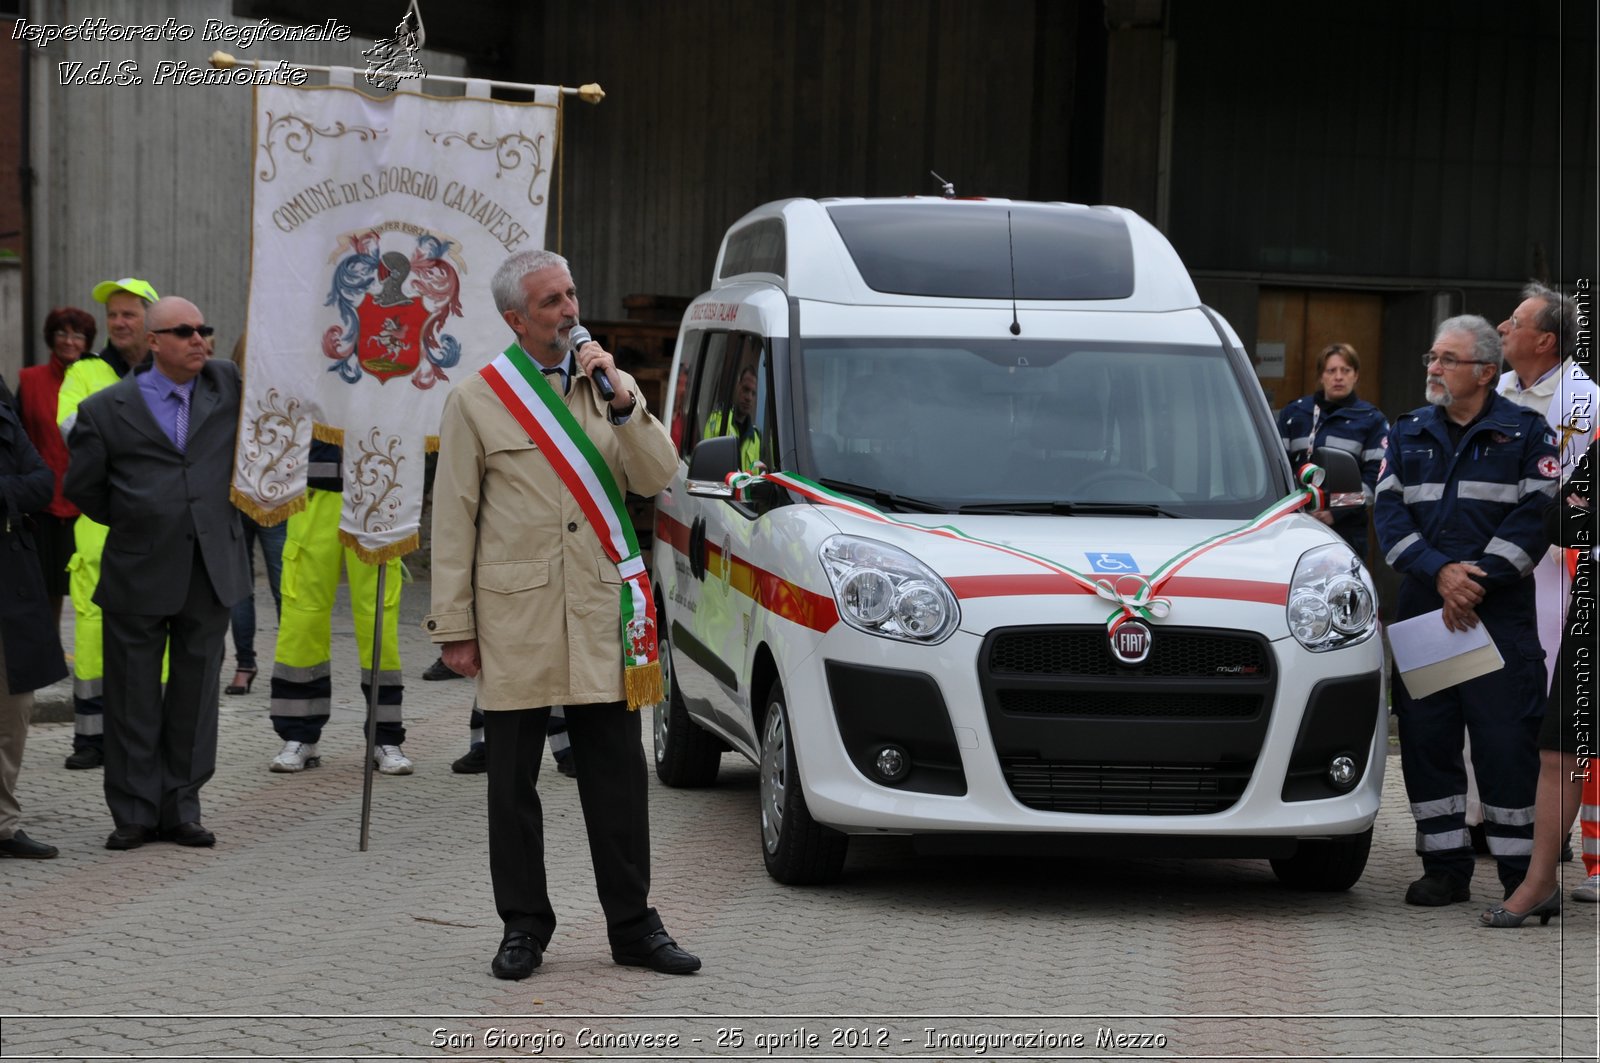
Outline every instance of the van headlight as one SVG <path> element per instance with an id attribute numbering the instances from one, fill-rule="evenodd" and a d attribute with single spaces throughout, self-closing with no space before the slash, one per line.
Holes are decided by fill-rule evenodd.
<path id="1" fill-rule="evenodd" d="M 1287 614 L 1289 628 L 1298 642 L 1314 653 L 1359 644 L 1376 631 L 1376 596 L 1368 573 L 1351 550 L 1343 544 L 1328 544 L 1308 551 L 1299 560 L 1290 585 Z"/>
<path id="2" fill-rule="evenodd" d="M 872 635 L 921 644 L 935 644 L 947 639 L 959 623 L 959 610 L 954 596 L 942 578 L 907 551 L 885 543 L 847 535 L 833 535 L 820 546 L 819 557 L 830 583 L 841 618 L 851 626 Z"/>

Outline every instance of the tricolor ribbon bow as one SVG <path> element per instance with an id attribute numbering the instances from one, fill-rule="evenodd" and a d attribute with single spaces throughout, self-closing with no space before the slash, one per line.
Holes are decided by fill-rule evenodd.
<path id="1" fill-rule="evenodd" d="M 1108 632 L 1114 634 L 1121 624 L 1137 616 L 1148 620 L 1165 618 L 1170 611 L 1172 603 L 1168 598 L 1157 596 L 1149 578 L 1139 574 L 1130 574 L 1117 577 L 1115 581 L 1104 578 L 1095 580 L 1093 585 L 1096 595 L 1118 604 L 1119 608 L 1107 616 Z M 1131 584 L 1132 590 L 1125 589 Z"/>
<path id="2" fill-rule="evenodd" d="M 1309 500 L 1304 504 L 1305 508 L 1318 510 L 1326 508 L 1328 500 L 1327 492 L 1321 486 L 1325 477 L 1325 470 L 1319 466 L 1308 463 L 1298 469 L 1298 476 L 1303 494 L 1309 495 Z"/>

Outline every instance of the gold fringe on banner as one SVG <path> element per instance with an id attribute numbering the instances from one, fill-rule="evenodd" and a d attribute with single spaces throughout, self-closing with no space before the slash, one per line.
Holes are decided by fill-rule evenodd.
<path id="1" fill-rule="evenodd" d="M 425 437 L 425 453 L 437 453 L 440 448 L 440 437 L 436 435 L 430 435 Z"/>
<path id="2" fill-rule="evenodd" d="M 343 447 L 344 442 L 344 430 L 340 428 L 327 426 L 313 421 L 312 433 L 314 438 L 322 442 Z"/>
<path id="3" fill-rule="evenodd" d="M 625 668 L 625 687 L 628 709 L 632 711 L 660 703 L 664 696 L 662 676 L 659 660 L 640 666 Z"/>
<path id="4" fill-rule="evenodd" d="M 420 547 L 420 532 L 414 533 L 402 540 L 387 545 L 375 551 L 369 549 L 360 544 L 355 536 L 341 528 L 339 532 L 340 541 L 354 552 L 361 561 L 367 564 L 378 565 L 403 556 Z"/>
<path id="5" fill-rule="evenodd" d="M 281 523 L 293 515 L 305 509 L 307 505 L 306 493 L 302 493 L 289 501 L 273 507 L 264 507 L 254 499 L 240 492 L 237 487 L 230 486 L 230 500 L 238 509 L 260 525 L 271 526 Z"/>

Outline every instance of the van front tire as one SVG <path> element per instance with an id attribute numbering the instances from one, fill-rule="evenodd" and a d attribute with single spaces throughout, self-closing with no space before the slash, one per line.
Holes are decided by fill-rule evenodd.
<path id="1" fill-rule="evenodd" d="M 693 788 L 711 786 L 716 780 L 720 766 L 721 755 L 725 747 L 717 737 L 697 725 L 690 716 L 676 682 L 672 649 L 663 629 L 659 642 L 659 658 L 665 698 L 652 708 L 652 732 L 656 773 L 662 784 L 677 788 Z"/>
<path id="2" fill-rule="evenodd" d="M 1348 890 L 1360 879 L 1368 859 L 1373 832 L 1371 827 L 1359 834 L 1333 838 L 1302 840 L 1294 857 L 1272 860 L 1271 865 L 1280 882 L 1289 888 L 1308 891 L 1335 892 Z"/>
<path id="3" fill-rule="evenodd" d="M 839 880 L 848 847 L 848 836 L 816 823 L 808 812 L 795 759 L 781 682 L 774 684 L 768 696 L 761 732 L 759 789 L 760 823 L 765 868 L 776 881 L 791 885 L 825 884 Z"/>

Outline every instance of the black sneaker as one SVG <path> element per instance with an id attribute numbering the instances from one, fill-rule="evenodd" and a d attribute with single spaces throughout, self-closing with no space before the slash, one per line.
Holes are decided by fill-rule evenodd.
<path id="1" fill-rule="evenodd" d="M 1471 900 L 1469 882 L 1461 877 L 1440 871 L 1430 871 L 1409 885 L 1404 901 L 1409 905 L 1435 907 Z"/>
<path id="2" fill-rule="evenodd" d="M 437 681 L 462 678 L 460 674 L 448 667 L 443 661 L 441 656 L 422 673 L 422 678 L 427 681 Z"/>
<path id="3" fill-rule="evenodd" d="M 84 748 L 76 750 L 66 758 L 64 765 L 67 769 L 81 770 L 99 768 L 103 766 L 104 760 L 103 752 L 99 747 L 89 746 Z"/>
<path id="4" fill-rule="evenodd" d="M 472 746 L 470 750 L 451 764 L 451 769 L 454 773 L 463 774 L 478 774 L 487 772 L 486 750 L 482 742 Z"/>

